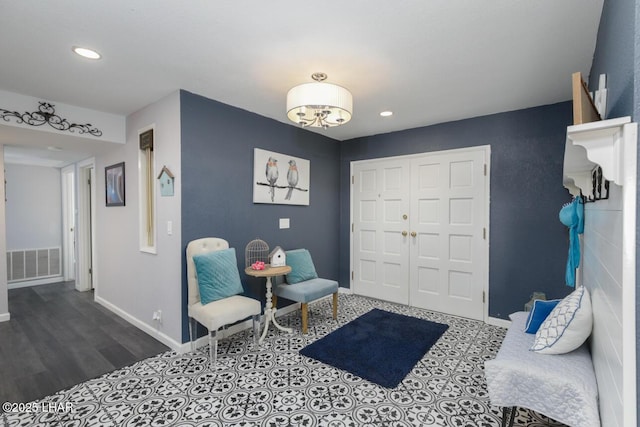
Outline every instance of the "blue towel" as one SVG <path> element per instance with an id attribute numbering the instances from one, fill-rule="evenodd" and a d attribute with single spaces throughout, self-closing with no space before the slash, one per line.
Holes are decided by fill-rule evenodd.
<path id="1" fill-rule="evenodd" d="M 570 236 L 568 258 L 566 268 L 565 279 L 566 285 L 573 287 L 575 286 L 576 273 L 575 272 L 580 263 L 580 244 L 578 235 L 584 233 L 584 203 L 581 197 L 575 197 L 573 202 L 564 205 L 559 214 L 560 221 L 569 228 L 569 238 Z"/>

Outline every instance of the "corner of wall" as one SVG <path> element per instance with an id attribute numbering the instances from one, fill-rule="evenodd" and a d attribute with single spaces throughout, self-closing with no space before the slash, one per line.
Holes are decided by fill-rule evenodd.
<path id="1" fill-rule="evenodd" d="M 10 318 L 8 303 L 7 269 L 5 253 L 6 253 L 6 226 L 5 203 L 0 203 L 0 254 L 3 254 L 0 257 L 0 322 L 9 320 Z M 4 183 L 4 146 L 0 144 L 0 183 Z M 0 185 L 0 201 L 5 201 L 5 189 L 4 185 Z"/>

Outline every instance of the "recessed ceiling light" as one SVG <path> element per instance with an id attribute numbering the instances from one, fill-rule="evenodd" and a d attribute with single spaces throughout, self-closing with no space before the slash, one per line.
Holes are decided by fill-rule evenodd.
<path id="1" fill-rule="evenodd" d="M 384 117 L 388 117 L 393 115 L 393 112 L 391 111 L 384 111 L 380 113 L 380 116 Z"/>
<path id="2" fill-rule="evenodd" d="M 101 55 L 97 52 L 91 49 L 75 46 L 72 49 L 73 52 L 83 57 L 88 59 L 92 59 L 96 60 L 101 58 Z"/>
<path id="3" fill-rule="evenodd" d="M 48 146 L 47 149 L 51 151 L 62 151 L 63 149 L 61 147 L 53 146 Z"/>

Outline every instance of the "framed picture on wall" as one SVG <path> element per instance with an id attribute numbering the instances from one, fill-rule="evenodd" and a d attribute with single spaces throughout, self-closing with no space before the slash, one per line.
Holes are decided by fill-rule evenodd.
<path id="1" fill-rule="evenodd" d="M 125 163 L 121 162 L 110 166 L 105 167 L 105 180 L 106 202 L 106 207 L 119 206 L 125 206 Z"/>
<path id="2" fill-rule="evenodd" d="M 253 202 L 271 204 L 309 205 L 310 173 L 310 161 L 285 154 L 254 148 L 254 171 Z"/>

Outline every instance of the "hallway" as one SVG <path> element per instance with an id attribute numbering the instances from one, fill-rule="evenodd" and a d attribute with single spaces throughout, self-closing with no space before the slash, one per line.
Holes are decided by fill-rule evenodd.
<path id="1" fill-rule="evenodd" d="M 93 301 L 93 292 L 79 292 L 75 290 L 74 281 L 54 284 L 13 289 L 8 292 L 11 320 L 0 324 L 0 402 L 29 402 L 138 361 L 168 350 L 166 346 L 129 323 Z"/>

